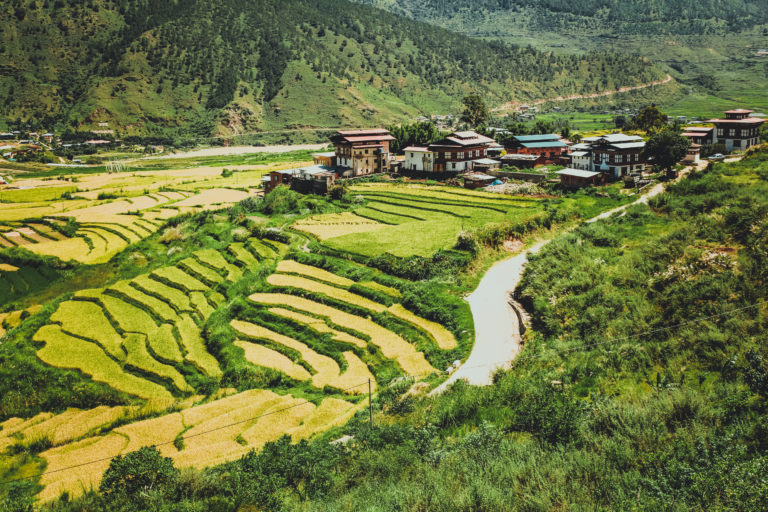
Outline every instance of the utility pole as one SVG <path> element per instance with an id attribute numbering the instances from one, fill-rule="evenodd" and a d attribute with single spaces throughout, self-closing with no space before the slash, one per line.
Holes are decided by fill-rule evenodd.
<path id="1" fill-rule="evenodd" d="M 372 407 L 372 398 L 371 385 L 371 381 L 369 377 L 368 381 L 369 401 L 369 421 L 370 427 L 372 430 L 373 426 Z"/>

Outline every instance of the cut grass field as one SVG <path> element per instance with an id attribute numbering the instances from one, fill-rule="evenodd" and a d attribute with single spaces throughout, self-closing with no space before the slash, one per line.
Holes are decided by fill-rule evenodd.
<path id="1" fill-rule="evenodd" d="M 352 352 L 346 352 L 342 354 L 349 365 L 346 371 L 342 373 L 341 369 L 336 361 L 329 357 L 318 353 L 303 343 L 291 338 L 254 324 L 233 319 L 232 326 L 239 334 L 257 342 L 262 339 L 284 346 L 298 353 L 302 359 L 316 371 L 312 377 L 312 385 L 318 388 L 329 386 L 341 391 L 369 380 L 375 383 L 375 379 L 370 372 L 365 364 Z M 363 393 L 362 389 L 351 389 L 349 393 Z M 259 360 L 248 360 L 252 363 L 259 365 Z"/>
<path id="2" fill-rule="evenodd" d="M 73 498 L 91 487 L 97 487 L 104 472 L 109 464 L 109 460 L 60 471 L 74 465 L 115 456 L 156 444 L 163 455 L 171 457 L 177 467 L 206 467 L 243 456 L 249 451 L 287 434 L 297 441 L 347 421 L 360 406 L 334 398 L 323 399 L 318 406 L 303 399 L 266 390 L 250 390 L 166 415 L 123 425 L 107 433 L 47 450 L 39 454 L 47 463 L 47 473 L 41 478 L 42 492 L 37 496 L 44 501 L 54 499 L 66 490 Z M 36 419 L 35 424 L 43 425 L 47 421 L 62 422 L 50 415 Z M 181 451 L 172 442 L 179 437 L 183 438 Z M 78 418 L 79 414 L 72 411 L 67 417 Z M 30 425 L 20 422 L 26 429 Z M 105 415 L 103 410 L 97 414 Z"/>
<path id="3" fill-rule="evenodd" d="M 327 318 L 335 324 L 358 332 L 370 337 L 370 342 L 379 347 L 386 358 L 395 360 L 405 373 L 412 375 L 425 375 L 436 371 L 427 361 L 423 354 L 397 334 L 380 326 L 369 319 L 353 315 L 332 307 L 299 297 L 280 293 L 256 293 L 249 297 L 254 303 L 272 306 L 286 306 L 309 314 Z"/>

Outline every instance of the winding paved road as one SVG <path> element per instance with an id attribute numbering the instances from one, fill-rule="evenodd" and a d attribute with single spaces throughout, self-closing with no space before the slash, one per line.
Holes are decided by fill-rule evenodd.
<path id="1" fill-rule="evenodd" d="M 459 379 L 466 379 L 471 385 L 490 385 L 494 374 L 498 369 L 507 367 L 521 350 L 521 339 L 519 321 L 517 315 L 508 303 L 510 295 L 520 282 L 529 254 L 534 254 L 553 239 L 547 239 L 512 257 L 494 264 L 483 277 L 475 291 L 467 297 L 472 312 L 475 328 L 475 342 L 469 358 L 444 382 L 432 391 L 429 395 L 439 394 Z M 602 213 L 586 222 L 590 223 L 610 216 L 638 203 L 647 203 L 650 198 L 664 191 L 664 184 L 656 184 L 635 201 Z M 686 173 L 687 169 L 681 173 L 681 177 Z"/>

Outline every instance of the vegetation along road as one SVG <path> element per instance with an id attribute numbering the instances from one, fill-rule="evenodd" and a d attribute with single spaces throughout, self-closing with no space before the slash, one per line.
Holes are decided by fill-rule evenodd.
<path id="1" fill-rule="evenodd" d="M 434 390 L 431 394 L 441 393 L 457 380 L 465 379 L 472 385 L 490 385 L 494 374 L 498 369 L 506 367 L 519 353 L 522 341 L 518 316 L 509 304 L 510 296 L 519 283 L 528 260 L 529 255 L 535 253 L 553 239 L 549 238 L 534 245 L 525 251 L 510 258 L 496 263 L 483 277 L 477 288 L 468 298 L 474 322 L 476 337 L 472 351 L 466 362 L 460 367 L 444 382 Z M 605 212 L 587 221 L 589 223 L 608 217 L 635 204 L 646 203 L 652 197 L 661 193 L 664 189 L 664 184 L 656 184 L 635 201 Z M 698 170 L 707 164 L 703 161 Z"/>
<path id="2" fill-rule="evenodd" d="M 532 102 L 534 106 L 552 102 L 561 102 L 586 99 L 592 99 L 620 94 L 665 84 L 672 80 L 672 76 L 668 74 L 664 79 L 641 84 L 634 86 L 625 86 L 614 90 L 604 91 L 596 93 L 586 94 L 575 94 L 567 96 L 561 96 L 536 100 Z M 520 101 L 506 102 L 505 104 L 491 110 L 495 112 L 500 112 L 514 110 L 524 103 Z"/>

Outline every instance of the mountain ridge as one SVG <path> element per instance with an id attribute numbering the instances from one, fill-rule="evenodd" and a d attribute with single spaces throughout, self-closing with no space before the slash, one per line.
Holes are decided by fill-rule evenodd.
<path id="1" fill-rule="evenodd" d="M 7 72 L 0 80 L 0 105 L 4 105 L 6 126 L 26 121 L 62 129 L 150 135 L 177 134 L 204 136 L 268 130 L 379 124 L 400 121 L 427 112 L 457 110 L 463 95 L 480 91 L 492 106 L 511 100 L 594 92 L 660 80 L 665 75 L 645 59 L 598 52 L 580 56 L 560 56 L 498 42 L 472 39 L 435 27 L 341 0 L 297 0 L 245 3 L 229 0 L 212 4 L 199 0 L 180 0 L 159 5 L 143 0 L 44 1 L 14 0 L 0 17 L 2 47 L 0 61 Z"/>

